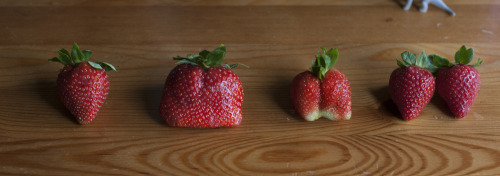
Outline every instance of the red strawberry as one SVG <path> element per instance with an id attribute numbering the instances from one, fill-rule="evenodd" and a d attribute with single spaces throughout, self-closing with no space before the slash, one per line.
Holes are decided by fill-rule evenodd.
<path id="1" fill-rule="evenodd" d="M 189 54 L 186 58 L 177 56 L 173 60 L 181 60 L 176 64 L 180 64 L 172 70 L 166 79 L 160 109 L 161 116 L 170 126 L 185 127 L 208 127 L 212 128 L 219 127 L 234 127 L 239 125 L 242 120 L 242 115 L 243 89 L 239 78 L 231 69 L 239 65 L 237 64 L 229 65 L 222 62 L 225 56 L 226 48 L 223 45 L 211 52 L 205 50 L 197 54 Z"/>
<path id="2" fill-rule="evenodd" d="M 473 48 L 467 49 L 464 45 L 455 53 L 455 63 L 451 63 L 446 59 L 436 55 L 433 59 L 434 64 L 440 68 L 437 74 L 437 78 L 436 79 L 438 92 L 447 104 L 453 114 L 458 118 L 462 118 L 466 116 L 472 105 L 480 89 L 480 73 L 473 67 L 481 65 L 483 61 L 480 59 L 472 66 L 466 64 L 471 63 L 474 53 Z"/>
<path id="3" fill-rule="evenodd" d="M 94 62 L 88 61 L 92 52 L 89 50 L 85 50 L 81 51 L 75 42 L 72 49 L 71 54 L 66 50 L 64 48 L 58 51 L 59 56 L 48 60 L 50 61 L 62 63 L 65 67 L 59 73 L 57 81 L 58 92 L 61 100 L 65 106 L 75 117 L 80 124 L 88 124 L 95 118 L 97 113 L 107 97 L 109 88 L 109 81 L 106 71 L 112 70 L 117 71 L 111 64 L 103 62 Z"/>
<path id="4" fill-rule="evenodd" d="M 321 48 L 323 53 L 319 52 L 310 70 L 301 73 L 294 78 L 290 91 L 291 100 L 294 105 L 295 109 L 301 117 L 308 121 L 313 121 L 318 119 L 321 117 L 325 117 L 331 120 L 348 120 L 351 116 L 351 94 L 349 82 L 344 74 L 333 67 L 338 59 L 338 49 L 331 49 L 327 51 L 325 48 Z"/>
<path id="5" fill-rule="evenodd" d="M 434 66 L 423 51 L 416 59 L 416 54 L 406 51 L 401 54 L 403 61 L 397 60 L 397 64 L 401 67 L 392 72 L 389 82 L 389 88 L 391 97 L 405 120 L 411 120 L 418 116 L 431 99 L 435 89 L 435 80 L 432 74 L 428 69 L 432 69 Z"/>

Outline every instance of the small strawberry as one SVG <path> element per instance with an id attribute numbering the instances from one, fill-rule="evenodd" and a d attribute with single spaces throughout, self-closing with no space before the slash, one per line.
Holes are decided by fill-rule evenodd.
<path id="1" fill-rule="evenodd" d="M 418 116 L 426 105 L 428 104 L 432 97 L 435 89 L 435 80 L 432 74 L 428 69 L 432 69 L 435 67 L 423 51 L 416 59 L 416 54 L 406 51 L 401 54 L 403 61 L 397 60 L 397 63 L 400 68 L 395 69 L 390 76 L 389 85 L 389 89 L 391 97 L 405 120 L 411 120 Z"/>
<path id="2" fill-rule="evenodd" d="M 58 51 L 59 56 L 48 60 L 50 61 L 62 63 L 64 66 L 58 75 L 57 86 L 61 101 L 65 106 L 75 117 L 80 124 L 88 124 L 95 118 L 97 113 L 107 97 L 109 88 L 109 81 L 106 71 L 112 70 L 116 71 L 115 67 L 108 63 L 102 62 L 95 62 L 89 61 L 90 55 L 93 53 L 89 50 L 85 50 L 81 51 L 76 43 L 74 43 L 71 54 L 64 48 Z"/>
<path id="3" fill-rule="evenodd" d="M 183 127 L 207 127 L 211 128 L 220 127 L 234 127 L 239 125 L 242 120 L 242 115 L 243 89 L 239 78 L 231 69 L 239 65 L 235 64 L 230 65 L 222 62 L 225 56 L 226 50 L 225 46 L 221 45 L 220 47 L 211 52 L 204 50 L 197 54 L 190 54 L 185 57 L 176 56 L 173 60 L 181 60 L 176 64 L 180 64 L 171 71 L 166 79 L 159 111 L 162 117 L 170 126 Z"/>
<path id="4" fill-rule="evenodd" d="M 473 65 L 466 65 L 472 61 L 474 54 L 473 48 L 466 49 L 463 45 L 455 54 L 455 63 L 451 63 L 446 59 L 436 55 L 433 58 L 434 65 L 440 68 L 437 74 L 436 83 L 437 91 L 447 104 L 453 114 L 458 118 L 462 118 L 466 116 L 472 105 L 480 89 L 480 74 L 474 67 L 481 65 L 484 62 L 480 59 Z"/>
<path id="5" fill-rule="evenodd" d="M 295 109 L 301 117 L 308 121 L 313 121 L 318 119 L 321 117 L 325 117 L 331 120 L 348 120 L 351 116 L 351 91 L 349 83 L 345 75 L 337 69 L 333 68 L 338 58 L 339 53 L 337 49 L 331 49 L 327 51 L 325 48 L 321 48 L 322 51 L 317 53 L 316 60 L 312 62 L 312 66 L 309 71 L 302 72 L 295 77 L 290 88 L 290 96 Z"/>

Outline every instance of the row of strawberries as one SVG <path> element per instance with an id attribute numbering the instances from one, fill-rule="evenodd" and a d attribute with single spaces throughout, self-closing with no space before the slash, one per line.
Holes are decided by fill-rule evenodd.
<path id="1" fill-rule="evenodd" d="M 222 62 L 227 49 L 222 45 L 213 51 L 204 50 L 197 54 L 189 54 L 185 57 L 178 56 L 174 58 L 179 65 L 171 71 L 165 82 L 160 108 L 161 116 L 169 126 L 187 127 L 234 127 L 239 125 L 242 120 L 243 89 L 239 77 L 230 69 L 244 64 L 228 64 Z M 458 118 L 464 118 L 470 109 L 479 91 L 480 83 L 480 76 L 475 67 L 484 62 L 480 59 L 473 65 L 468 65 L 472 60 L 474 53 L 473 48 L 468 49 L 463 45 L 456 53 L 454 63 L 436 54 L 428 55 L 423 52 L 419 55 L 406 51 L 401 54 L 403 61 L 397 60 L 398 68 L 392 72 L 389 83 L 390 95 L 405 120 L 410 120 L 417 117 L 433 96 L 435 89 L 446 102 L 452 113 Z M 290 96 L 295 109 L 299 115 L 309 122 L 323 117 L 333 120 L 346 120 L 351 118 L 351 89 L 346 76 L 334 66 L 338 59 L 339 53 L 337 49 L 328 50 L 321 48 L 312 64 L 310 70 L 302 72 L 295 77 L 290 88 Z M 48 60 L 61 63 L 65 66 L 59 73 L 57 81 L 58 92 L 63 103 L 81 124 L 87 124 L 92 121 L 103 104 L 109 92 L 109 79 L 106 71 L 117 70 L 111 64 L 104 62 L 95 62 L 89 61 L 92 52 L 88 50 L 80 50 L 76 42 L 70 52 L 64 49 L 58 51 L 59 56 Z"/>

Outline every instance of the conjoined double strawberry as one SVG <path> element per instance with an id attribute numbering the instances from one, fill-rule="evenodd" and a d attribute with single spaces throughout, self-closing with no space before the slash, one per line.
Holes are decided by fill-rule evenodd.
<path id="1" fill-rule="evenodd" d="M 64 66 L 58 75 L 57 86 L 61 101 L 65 106 L 75 117 L 80 124 L 88 124 L 96 117 L 97 113 L 105 101 L 107 97 L 109 89 L 109 79 L 106 71 L 112 70 L 116 71 L 115 67 L 108 63 L 104 62 L 96 62 L 88 61 L 92 53 L 90 50 L 85 50 L 81 51 L 76 43 L 75 43 L 70 53 L 64 48 L 58 51 L 59 56 L 48 60 L 50 61 L 62 63 Z"/>
<path id="2" fill-rule="evenodd" d="M 463 45 L 455 54 L 455 63 L 452 63 L 447 59 L 435 54 L 427 56 L 423 52 L 415 60 L 415 54 L 407 52 L 402 53 L 403 62 L 398 60 L 397 63 L 401 68 L 396 69 L 391 75 L 389 86 L 391 96 L 405 120 L 410 120 L 418 116 L 423 109 L 430 100 L 433 95 L 435 88 L 444 100 L 455 117 L 462 118 L 466 116 L 472 105 L 480 89 L 480 74 L 474 67 L 481 65 L 484 62 L 480 59 L 473 65 L 467 65 L 472 61 L 474 54 L 473 48 L 468 49 Z M 435 79 L 430 71 L 437 72 Z"/>
<path id="3" fill-rule="evenodd" d="M 309 71 L 302 72 L 295 77 L 290 88 L 290 96 L 295 109 L 299 115 L 308 121 L 313 121 L 323 117 L 333 120 L 348 120 L 351 116 L 351 91 L 349 83 L 345 75 L 340 71 L 334 68 L 339 54 L 337 49 L 331 49 L 327 51 L 325 48 L 321 48 L 321 51 L 317 53 L 316 60 L 312 62 L 312 66 Z"/>
<path id="4" fill-rule="evenodd" d="M 169 126 L 184 127 L 234 127 L 239 125 L 242 121 L 242 113 L 243 89 L 239 78 L 231 69 L 239 65 L 235 64 L 230 65 L 222 62 L 226 53 L 225 45 L 221 45 L 220 47 L 211 52 L 206 50 L 201 51 L 199 54 L 190 54 L 185 57 L 175 57 L 174 60 L 179 60 L 178 64 L 169 74 L 165 82 L 161 104 L 159 109 L 161 116 Z"/>

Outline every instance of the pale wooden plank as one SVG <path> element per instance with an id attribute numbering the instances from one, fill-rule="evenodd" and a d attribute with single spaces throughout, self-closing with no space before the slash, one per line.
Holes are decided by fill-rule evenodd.
<path id="1" fill-rule="evenodd" d="M 115 138 L 61 138 L 25 140 L 15 139 L 0 142 L 0 155 L 9 158 L 0 160 L 1 174 L 56 175 L 109 175 L 113 174 L 124 175 L 231 175 L 333 175 L 337 174 L 348 175 L 495 175 L 500 173 L 500 151 L 498 147 L 500 140 L 498 134 L 480 134 L 446 135 L 421 135 L 417 134 L 368 136 L 362 135 L 310 135 L 268 136 L 230 134 L 208 138 L 195 135 L 187 135 L 175 137 L 153 137 L 135 136 Z"/>

